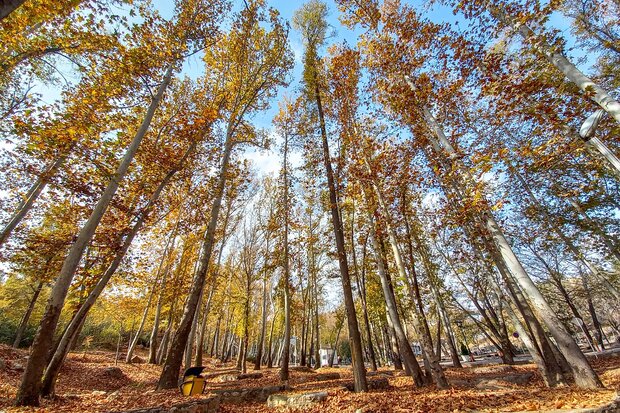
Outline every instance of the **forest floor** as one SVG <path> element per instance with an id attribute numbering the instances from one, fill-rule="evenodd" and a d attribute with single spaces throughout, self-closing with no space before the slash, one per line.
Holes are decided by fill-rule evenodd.
<path id="1" fill-rule="evenodd" d="M 581 390 L 569 387 L 550 390 L 544 386 L 533 364 L 511 366 L 495 365 L 459 369 L 447 368 L 446 373 L 452 387 L 443 391 L 432 387 L 415 388 L 410 377 L 403 377 L 386 368 L 372 374 L 369 380 L 387 379 L 390 387 L 359 394 L 346 390 L 343 385 L 352 381 L 351 369 L 346 367 L 327 369 L 323 368 L 315 372 L 308 369 L 295 369 L 291 371 L 290 392 L 309 392 L 324 391 L 328 393 L 327 399 L 304 410 L 311 412 L 473 412 L 551 411 L 558 409 L 573 409 L 602 406 L 616 399 L 620 390 L 620 358 L 617 354 L 612 357 L 591 361 L 607 388 L 602 390 Z M 70 354 L 60 374 L 56 398 L 42 400 L 40 408 L 32 409 L 11 407 L 26 361 L 27 352 L 0 345 L 0 412 L 96 412 L 119 411 L 158 406 L 172 406 L 189 400 L 176 390 L 154 391 L 161 367 L 145 364 L 126 364 L 119 361 L 115 370 L 114 353 L 103 351 Z M 206 392 L 222 389 L 247 389 L 278 384 L 278 369 L 261 369 L 262 377 L 228 381 L 222 381 L 220 376 L 234 372 L 234 365 L 207 360 L 205 373 L 209 377 Z M 261 412 L 278 411 L 278 408 L 268 408 L 266 402 L 247 402 L 240 404 L 222 402 L 219 412 Z M 335 377 L 333 373 L 338 373 L 339 379 L 328 379 Z M 248 373 L 253 373 L 252 369 L 248 364 Z"/>

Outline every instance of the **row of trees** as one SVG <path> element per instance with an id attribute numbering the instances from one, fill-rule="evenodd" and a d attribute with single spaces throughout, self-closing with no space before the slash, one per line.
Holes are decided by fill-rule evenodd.
<path id="1" fill-rule="evenodd" d="M 505 363 L 514 362 L 516 332 L 550 387 L 569 383 L 588 388 L 603 386 L 574 338 L 582 330 L 593 349 L 604 345 L 605 336 L 618 335 L 617 217 L 619 163 L 615 155 L 620 107 L 614 99 L 618 4 L 600 1 L 436 2 L 435 8 L 452 8 L 466 28 L 432 21 L 414 6 L 393 2 L 339 0 L 342 23 L 362 30 L 357 46 L 339 44 L 328 46 L 327 5 L 313 0 L 298 9 L 291 23 L 304 42 L 303 77 L 292 95 L 282 99 L 272 135 L 256 127 L 251 120 L 264 114 L 288 79 L 293 63 L 288 24 L 261 0 L 246 2 L 238 9 L 224 1 L 189 0 L 177 2 L 173 17 L 164 18 L 145 1 L 83 1 L 53 6 L 32 2 L 1 13 L 0 129 L 5 142 L 3 190 L 16 196 L 3 199 L 4 226 L 0 240 L 12 276 L 32 289 L 13 342 L 17 347 L 33 314 L 40 318 L 16 404 L 37 406 L 40 396 L 52 395 L 60 367 L 85 328 L 109 304 L 140 296 L 140 311 L 125 357 L 130 363 L 140 339 L 149 342 L 149 362 L 163 364 L 158 388 L 176 387 L 181 365 L 201 364 L 205 353 L 228 361 L 234 355 L 242 371 L 251 355 L 257 368 L 280 362 L 280 380 L 288 382 L 291 336 L 298 337 L 302 364 L 319 360 L 319 348 L 337 346 L 345 323 L 357 392 L 367 390 L 365 361 L 373 369 L 387 360 L 411 375 L 416 385 L 448 386 L 440 360 L 445 353 L 458 368 L 463 321 L 499 349 Z M 590 78 L 567 58 L 568 45 L 547 21 L 558 14 L 570 17 L 577 45 L 598 56 Z M 278 176 L 260 180 L 240 152 L 246 146 L 265 148 L 272 143 L 281 169 Z M 33 83 L 55 83 L 62 92 L 57 102 L 49 104 L 29 91 Z M 180 76 L 181 67 L 191 57 L 200 56 L 204 74 L 195 79 Z M 341 280 L 342 310 L 332 304 L 334 273 Z M 48 299 L 45 309 L 35 311 L 42 292 Z M 411 344 L 420 342 L 422 367 Z"/>

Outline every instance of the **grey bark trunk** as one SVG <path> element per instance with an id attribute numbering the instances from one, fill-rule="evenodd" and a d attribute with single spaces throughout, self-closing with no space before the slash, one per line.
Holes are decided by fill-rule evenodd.
<path id="1" fill-rule="evenodd" d="M 144 119 L 110 181 L 85 224 L 79 232 L 76 240 L 70 249 L 52 289 L 48 303 L 39 328 L 37 332 L 23 377 L 17 394 L 15 403 L 19 406 L 38 406 L 41 387 L 41 380 L 60 314 L 69 288 L 80 262 L 85 249 L 92 239 L 99 223 L 125 175 L 141 143 L 149 128 L 154 115 L 162 100 L 173 74 L 173 66 L 171 65 L 167 68 L 164 78 L 150 104 Z"/>
<path id="2" fill-rule="evenodd" d="M 422 317 L 418 309 L 414 304 L 413 320 L 415 328 L 419 333 L 424 351 L 428 357 L 429 369 L 438 388 L 445 388 L 449 386 L 438 358 L 434 352 L 432 341 L 428 328 L 424 328 Z M 371 184 L 374 189 L 377 201 L 385 217 L 385 226 L 388 234 L 388 238 L 399 274 L 402 279 L 408 279 L 408 277 L 394 230 L 390 221 L 389 211 L 383 197 L 381 190 L 375 180 L 371 180 Z M 366 167 L 370 173 L 370 164 L 366 158 Z"/>
<path id="3" fill-rule="evenodd" d="M 612 97 L 600 86 L 582 72 L 562 54 L 558 52 L 541 37 L 534 32 L 530 27 L 525 24 L 516 22 L 513 18 L 495 6 L 490 6 L 489 11 L 502 22 L 518 32 L 524 40 L 528 41 L 536 51 L 540 53 L 554 66 L 565 75 L 568 80 L 579 88 L 582 92 L 587 94 L 591 100 L 598 104 L 602 109 L 608 113 L 620 124 L 620 103 Z"/>
<path id="4" fill-rule="evenodd" d="M 222 162 L 220 169 L 209 223 L 203 244 L 197 272 L 194 277 L 190 291 L 179 326 L 173 338 L 158 384 L 158 389 L 176 388 L 184 349 L 186 345 L 192 322 L 203 289 L 215 239 L 216 228 L 228 173 L 229 163 L 233 147 L 233 140 L 232 131 L 229 125 L 226 137 Z"/>
<path id="5" fill-rule="evenodd" d="M 263 278 L 262 308 L 261 321 L 261 328 L 259 340 L 257 346 L 257 351 L 255 359 L 254 370 L 260 370 L 262 359 L 263 353 L 263 349 L 265 340 L 267 324 L 267 278 L 266 273 Z M 267 242 L 267 251 L 269 250 Z"/>
<path id="6" fill-rule="evenodd" d="M 283 259 L 284 293 L 284 338 L 282 356 L 279 375 L 280 380 L 287 386 L 289 378 L 289 360 L 291 332 L 291 301 L 289 284 L 290 280 L 289 245 L 289 221 L 288 162 L 288 130 L 284 135 L 283 162 L 284 219 L 284 231 L 283 235 L 284 255 Z"/>
<path id="7" fill-rule="evenodd" d="M 41 193 L 46 186 L 49 180 L 60 168 L 66 159 L 67 153 L 55 159 L 42 175 L 37 179 L 29 189 L 6 225 L 5 225 L 0 233 L 0 246 L 4 244 L 14 229 L 22 220 L 26 216 Z"/>
<path id="8" fill-rule="evenodd" d="M 123 242 L 121 247 L 112 261 L 104 273 L 86 299 L 65 330 L 53 355 L 47 366 L 41 385 L 41 394 L 45 396 L 50 396 L 54 394 L 56 380 L 63 362 L 70 348 L 69 345 L 73 337 L 76 336 L 88 313 L 121 263 L 134 239 L 141 229 L 145 221 L 167 185 L 178 171 L 196 147 L 194 142 L 186 151 L 177 166 L 166 175 L 151 196 L 139 215 L 137 220 Z"/>
<path id="9" fill-rule="evenodd" d="M 423 378 L 421 369 L 416 359 L 408 339 L 403 328 L 398 312 L 396 300 L 391 279 L 386 266 L 383 250 L 379 241 L 372 215 L 368 212 L 370 223 L 369 234 L 375 255 L 376 263 L 386 304 L 390 329 L 393 329 L 393 334 L 397 342 L 396 350 L 392 342 L 393 351 L 398 358 L 398 362 L 394 359 L 395 367 L 400 361 L 400 355 L 402 355 L 403 361 L 408 371 L 412 376 L 416 385 L 423 386 Z M 401 364 L 400 369 L 403 369 Z"/>
<path id="10" fill-rule="evenodd" d="M 481 218 L 486 228 L 496 245 L 503 260 L 521 288 L 528 296 L 533 307 L 547 327 L 557 343 L 560 351 L 568 362 L 577 385 L 583 388 L 601 388 L 603 385 L 583 354 L 572 336 L 566 329 L 520 263 L 507 239 L 492 215 L 490 211 L 486 211 Z M 422 111 L 424 119 L 436 138 L 429 136 L 438 153 L 447 152 L 448 158 L 455 162 L 459 156 L 446 137 L 441 127 L 427 108 L 423 106 Z M 469 178 L 467 170 L 457 163 L 457 166 L 465 176 Z M 413 87 L 410 79 L 406 78 L 407 82 Z"/>
<path id="11" fill-rule="evenodd" d="M 314 97 L 317 105 L 322 141 L 323 159 L 327 177 L 329 193 L 331 216 L 335 239 L 343 291 L 345 306 L 347 313 L 347 321 L 351 350 L 352 364 L 354 380 L 354 388 L 356 392 L 364 392 L 368 390 L 365 367 L 363 361 L 363 355 L 361 339 L 356 314 L 355 305 L 353 297 L 344 239 L 343 227 L 341 219 L 337 196 L 333 170 L 332 169 L 330 152 L 318 83 L 315 82 Z"/>
<path id="12" fill-rule="evenodd" d="M 151 306 L 153 296 L 155 292 L 155 288 L 151 288 L 145 308 L 137 331 L 135 335 L 128 348 L 126 356 L 125 362 L 130 364 L 132 357 L 141 335 L 145 325 L 149 310 Z M 154 282 L 157 283 L 158 279 Z"/>

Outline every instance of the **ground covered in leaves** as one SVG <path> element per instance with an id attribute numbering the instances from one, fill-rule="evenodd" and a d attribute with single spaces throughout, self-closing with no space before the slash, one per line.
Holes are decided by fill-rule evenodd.
<path id="1" fill-rule="evenodd" d="M 587 391 L 572 388 L 546 389 L 533 365 L 472 367 L 461 369 L 446 369 L 452 388 L 438 391 L 435 387 L 415 388 L 410 378 L 401 376 L 387 369 L 372 374 L 369 380 L 387 379 L 389 388 L 377 389 L 364 394 L 354 394 L 342 386 L 353 380 L 349 368 L 320 369 L 317 373 L 309 369 L 291 369 L 290 392 L 328 391 L 327 400 L 305 409 L 310 412 L 460 412 L 479 411 L 483 412 L 538 411 L 602 406 L 614 400 L 620 390 L 620 356 L 592 361 L 607 388 L 603 390 Z M 71 354 L 60 375 L 56 398 L 49 400 L 44 399 L 38 409 L 19 409 L 11 407 L 26 360 L 27 352 L 0 345 L 0 411 L 15 412 L 94 412 L 119 411 L 156 406 L 172 406 L 189 400 L 179 394 L 179 390 L 154 391 L 161 367 L 144 364 L 117 363 L 118 370 L 109 368 L 115 366 L 113 353 L 98 351 Z M 225 389 L 247 389 L 278 384 L 278 369 L 263 369 L 261 377 L 234 379 L 234 366 L 208 360 L 206 373 L 208 378 L 207 392 Z M 279 410 L 267 407 L 265 402 L 227 403 L 221 405 L 220 412 L 266 412 Z"/>

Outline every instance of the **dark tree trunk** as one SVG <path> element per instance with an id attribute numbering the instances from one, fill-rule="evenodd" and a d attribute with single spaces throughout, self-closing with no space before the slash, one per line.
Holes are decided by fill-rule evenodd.
<path id="1" fill-rule="evenodd" d="M 332 169 L 330 152 L 318 83 L 315 83 L 315 98 L 318 110 L 321 134 L 322 138 L 323 156 L 324 165 L 326 169 L 329 193 L 331 216 L 335 239 L 344 297 L 351 348 L 352 364 L 354 379 L 354 388 L 356 392 L 362 392 L 367 391 L 366 371 L 363 361 L 363 354 L 360 334 L 356 314 L 355 305 L 353 297 L 346 253 L 343 228 L 340 213 L 333 170 Z"/>
<path id="2" fill-rule="evenodd" d="M 175 333 L 158 383 L 158 389 L 176 388 L 184 350 L 186 346 L 192 323 L 203 289 L 213 249 L 220 210 L 226 182 L 228 175 L 229 161 L 233 147 L 232 136 L 232 130 L 228 130 L 226 138 L 223 156 L 215 192 L 215 198 L 212 205 L 210 220 L 204 240 L 198 266 L 178 329 Z"/>
<path id="3" fill-rule="evenodd" d="M 25 2 L 25 0 L 1 0 L 0 3 L 0 21 L 7 17 L 8 16 Z"/>
<path id="4" fill-rule="evenodd" d="M 18 348 L 21 342 L 23 334 L 26 329 L 37 300 L 39 296 L 43 286 L 43 282 L 39 281 L 37 286 L 29 303 L 27 310 L 21 320 L 18 328 L 16 334 L 13 344 L 13 348 Z"/>

